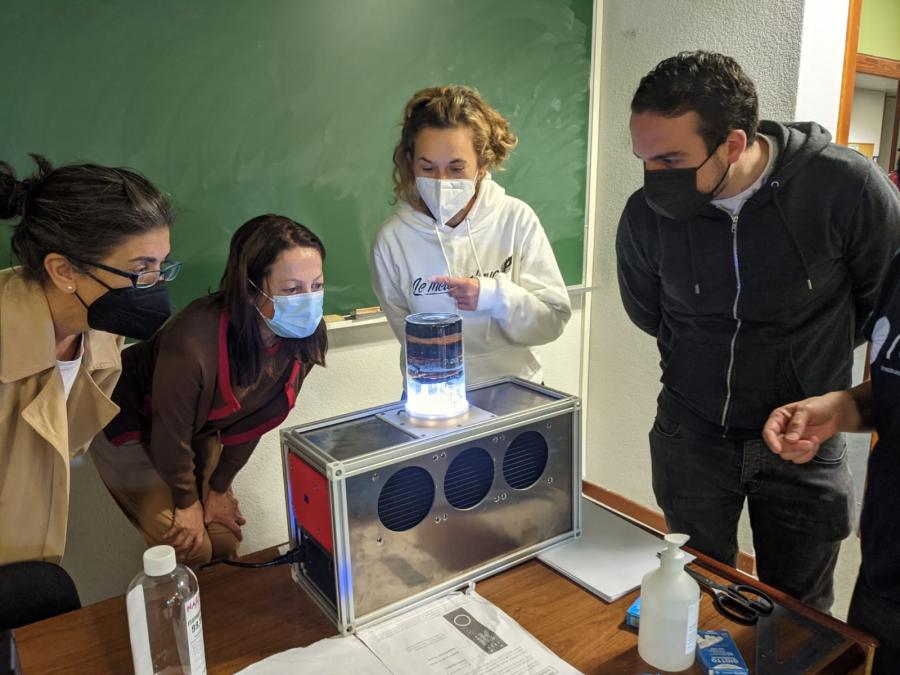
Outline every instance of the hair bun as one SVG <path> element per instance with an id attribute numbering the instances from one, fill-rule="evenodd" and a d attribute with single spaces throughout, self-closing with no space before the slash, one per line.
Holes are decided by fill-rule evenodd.
<path id="1" fill-rule="evenodd" d="M 17 180 L 15 172 L 11 165 L 4 161 L 0 161 L 0 219 L 11 219 L 24 216 L 26 211 L 29 198 L 35 186 L 44 180 L 53 170 L 53 165 L 43 156 L 35 154 L 30 154 L 37 166 L 37 171 L 29 178 L 22 181 Z"/>
<path id="2" fill-rule="evenodd" d="M 31 184 L 31 180 L 18 181 L 9 165 L 0 162 L 0 219 L 12 219 L 24 215 Z"/>

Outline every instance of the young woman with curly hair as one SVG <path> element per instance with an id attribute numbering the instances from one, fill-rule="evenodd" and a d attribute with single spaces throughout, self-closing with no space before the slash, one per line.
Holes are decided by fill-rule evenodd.
<path id="1" fill-rule="evenodd" d="M 545 232 L 533 210 L 524 202 L 509 195 L 489 173 L 500 168 L 518 141 L 506 120 L 473 89 L 462 86 L 441 86 L 421 90 L 406 104 L 400 140 L 394 149 L 394 191 L 398 206 L 396 213 L 381 227 L 372 250 L 373 286 L 395 335 L 403 342 L 405 316 L 418 312 L 457 312 L 463 317 L 467 379 L 470 384 L 511 375 L 541 381 L 541 366 L 532 347 L 556 340 L 572 313 L 567 291 Z"/>

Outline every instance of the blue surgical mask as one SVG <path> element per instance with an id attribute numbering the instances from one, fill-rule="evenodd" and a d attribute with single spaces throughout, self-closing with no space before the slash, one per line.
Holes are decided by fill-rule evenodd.
<path id="1" fill-rule="evenodd" d="M 260 313 L 268 326 L 275 334 L 282 338 L 297 339 L 309 337 L 315 332 L 323 317 L 324 290 L 284 296 L 269 296 L 257 287 L 260 293 L 272 301 L 274 308 L 274 313 L 271 319 Z"/>

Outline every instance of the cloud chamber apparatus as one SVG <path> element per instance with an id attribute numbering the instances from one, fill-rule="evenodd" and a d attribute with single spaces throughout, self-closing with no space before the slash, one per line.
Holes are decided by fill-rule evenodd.
<path id="1" fill-rule="evenodd" d="M 300 552 L 300 561 L 293 566 L 293 576 L 343 633 L 397 613 L 471 581 L 483 578 L 580 534 L 580 401 L 576 397 L 514 377 L 465 388 L 459 318 L 454 315 L 413 315 L 407 320 L 408 400 L 281 430 L 290 541 Z"/>

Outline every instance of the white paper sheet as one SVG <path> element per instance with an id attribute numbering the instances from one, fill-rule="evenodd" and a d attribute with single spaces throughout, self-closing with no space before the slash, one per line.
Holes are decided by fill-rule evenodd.
<path id="1" fill-rule="evenodd" d="M 390 671 L 380 661 L 360 640 L 353 636 L 347 637 L 335 637 L 321 640 L 307 647 L 293 649 L 271 656 L 240 671 L 237 675 L 283 675 L 287 673 L 314 673 L 318 675 L 390 675 Z"/>
<path id="2" fill-rule="evenodd" d="M 472 591 L 466 594 L 454 593 L 396 618 L 359 631 L 358 636 L 395 675 L 567 675 L 579 672 L 555 655 L 497 607 Z"/>
<path id="3" fill-rule="evenodd" d="M 613 602 L 634 589 L 639 587 L 644 574 L 660 567 L 657 553 L 667 547 L 662 539 L 602 507 L 587 498 L 582 498 L 582 537 L 539 554 L 539 559 L 608 602 Z M 685 553 L 687 562 L 693 561 L 694 556 Z"/>
<path id="4" fill-rule="evenodd" d="M 320 675 L 467 675 L 576 675 L 580 673 L 560 659 L 497 607 L 472 591 L 468 593 L 455 593 L 436 600 L 398 617 L 361 630 L 355 636 L 327 638 L 304 648 L 295 648 L 269 657 L 240 671 L 237 675 L 281 675 L 285 673 L 308 672 Z"/>

